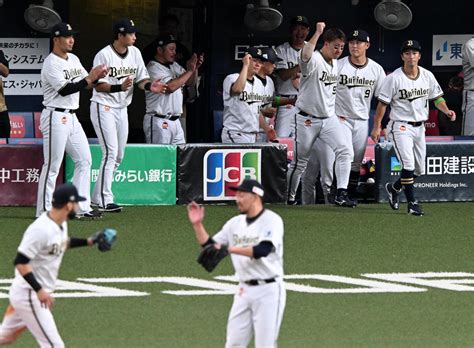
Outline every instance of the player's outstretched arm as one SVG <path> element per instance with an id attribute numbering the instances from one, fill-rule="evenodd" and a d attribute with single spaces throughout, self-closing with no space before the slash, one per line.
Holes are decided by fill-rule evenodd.
<path id="1" fill-rule="evenodd" d="M 146 79 L 139 83 L 138 86 L 141 90 L 149 91 L 156 94 L 161 94 L 166 93 L 169 89 L 168 85 L 167 84 L 162 82 L 160 78 L 152 82 L 148 79 Z"/>
<path id="2" fill-rule="evenodd" d="M 325 23 L 323 22 L 318 22 L 316 25 L 316 30 L 312 37 L 311 38 L 305 45 L 302 50 L 302 60 L 307 63 L 310 59 L 315 49 L 317 41 L 323 32 L 325 27 Z"/>
<path id="3" fill-rule="evenodd" d="M 95 86 L 95 88 L 98 92 L 109 93 L 114 93 L 126 91 L 133 87 L 134 76 L 128 76 L 123 80 L 121 84 L 112 85 L 106 82 L 101 82 Z"/>
<path id="4" fill-rule="evenodd" d="M 204 207 L 200 205 L 193 201 L 187 207 L 188 217 L 193 227 L 197 241 L 200 245 L 204 245 L 209 239 L 209 235 L 205 229 L 203 224 L 204 214 Z"/>
<path id="5" fill-rule="evenodd" d="M 99 231 L 95 233 L 88 238 L 77 238 L 73 237 L 69 238 L 68 243 L 68 248 L 86 247 L 85 246 L 91 247 L 96 244 L 98 244 L 98 249 L 103 252 L 111 250 L 113 245 L 117 238 L 117 231 L 113 229 L 109 228 L 104 229 Z"/>
<path id="6" fill-rule="evenodd" d="M 105 64 L 101 64 L 92 68 L 87 77 L 85 77 L 85 81 L 87 82 L 87 87 L 88 89 L 93 88 L 97 80 L 98 80 L 105 77 L 108 73 L 108 68 Z"/>
<path id="7" fill-rule="evenodd" d="M 381 123 L 384 115 L 386 111 L 387 105 L 379 101 L 377 107 L 376 112 L 374 117 L 374 121 L 373 128 L 371 133 L 371 137 L 374 142 L 378 142 L 379 138 L 380 138 L 381 128 Z"/>

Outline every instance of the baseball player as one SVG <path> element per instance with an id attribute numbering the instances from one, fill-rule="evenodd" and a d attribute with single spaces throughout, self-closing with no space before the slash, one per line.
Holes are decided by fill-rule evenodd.
<path id="1" fill-rule="evenodd" d="M 198 56 L 194 53 L 186 64 L 186 70 L 175 61 L 176 55 L 176 39 L 171 35 L 165 35 L 158 38 L 155 58 L 148 63 L 147 68 L 149 74 L 152 80 L 161 80 L 167 84 L 167 88 L 165 94 L 158 94 L 147 91 L 145 92 L 146 100 L 146 115 L 144 116 L 143 127 L 147 143 L 160 144 L 185 144 L 185 138 L 180 119 L 183 113 L 183 94 L 182 89 L 185 85 L 190 86 L 195 86 L 198 79 L 198 70 L 204 60 L 203 55 Z"/>
<path id="2" fill-rule="evenodd" d="M 230 254 L 239 284 L 228 319 L 226 347 L 246 347 L 255 334 L 255 347 L 276 347 L 278 335 L 286 302 L 286 292 L 283 281 L 283 240 L 284 228 L 282 218 L 275 213 L 263 207 L 264 188 L 258 181 L 245 179 L 239 187 L 232 187 L 236 191 L 236 204 L 241 214 L 229 220 L 218 233 L 210 238 L 203 224 L 204 214 L 204 208 L 193 202 L 188 205 L 188 217 L 193 226 L 198 243 L 203 247 L 213 243 L 216 248 L 226 248 Z"/>
<path id="3" fill-rule="evenodd" d="M 395 210 L 399 210 L 399 194 L 403 187 L 408 203 L 408 214 L 419 216 L 425 214 L 414 198 L 414 182 L 417 177 L 424 174 L 426 150 L 424 122 L 428 119 L 429 109 L 429 101 L 433 100 L 435 106 L 453 121 L 457 118 L 454 111 L 449 110 L 444 99 L 442 90 L 432 73 L 418 65 L 421 55 L 421 46 L 417 40 L 407 40 L 401 46 L 401 58 L 403 62 L 403 66 L 387 76 L 383 83 L 378 97 L 379 101 L 376 112 L 371 137 L 376 143 L 379 139 L 381 130 L 381 122 L 388 104 L 392 108 L 389 116 L 390 120 L 387 126 L 389 140 L 393 143 L 397 158 L 402 166 L 401 177 L 394 184 L 388 182 L 385 186 L 391 208 Z"/>
<path id="4" fill-rule="evenodd" d="M 297 98 L 282 97 L 280 96 L 275 96 L 275 88 L 273 80 L 270 76 L 272 75 L 275 69 L 277 62 L 281 61 L 273 47 L 267 47 L 263 49 L 263 56 L 264 60 L 259 71 L 255 76 L 261 81 L 264 88 L 264 99 L 260 108 L 261 118 L 261 124 L 264 122 L 257 137 L 257 142 L 265 142 L 274 140 L 276 137 L 276 133 L 273 127 L 270 123 L 275 116 L 277 111 L 277 107 L 282 106 L 293 106 Z"/>
<path id="5" fill-rule="evenodd" d="M 5 101 L 5 99 L 3 87 L 3 83 L 1 77 L 8 77 L 9 73 L 9 64 L 4 55 L 3 51 L 0 49 L 0 138 L 9 138 L 11 129 L 7 107 Z"/>
<path id="6" fill-rule="evenodd" d="M 335 28 L 326 30 L 323 35 L 323 46 L 320 51 L 314 51 L 317 42 L 325 27 L 325 23 L 319 22 L 316 26 L 316 32 L 305 45 L 301 52 L 299 63 L 301 70 L 301 82 L 298 97 L 296 102 L 297 112 L 294 116 L 295 120 L 295 151 L 293 161 L 288 172 L 288 205 L 296 204 L 295 197 L 297 188 L 301 177 L 306 168 L 309 156 L 314 143 L 318 137 L 324 142 L 335 152 L 336 160 L 335 170 L 337 179 L 337 191 L 335 202 L 337 206 L 353 207 L 357 204 L 347 196 L 347 187 L 353 152 L 347 141 L 343 137 L 340 122 L 336 116 L 334 107 L 338 68 L 337 59 L 342 53 L 345 42 L 345 34 L 340 30 Z"/>
<path id="7" fill-rule="evenodd" d="M 385 73 L 382 67 L 377 63 L 367 57 L 366 52 L 370 45 L 370 38 L 366 31 L 357 29 L 351 32 L 348 38 L 349 56 L 343 58 L 338 61 L 339 74 L 339 78 L 336 90 L 336 105 L 335 103 L 336 114 L 342 123 L 343 127 L 344 138 L 349 139 L 354 152 L 354 158 L 352 162 L 348 188 L 348 194 L 355 201 L 356 192 L 360 174 L 360 167 L 365 154 L 369 129 L 368 122 L 372 96 L 378 97 L 382 83 L 385 77 Z"/>
<path id="8" fill-rule="evenodd" d="M 464 77 L 464 86 L 463 111 L 464 115 L 463 122 L 463 130 L 462 134 L 467 135 L 474 136 L 474 36 L 464 44 L 462 54 L 462 62 Z"/>
<path id="9" fill-rule="evenodd" d="M 308 19 L 304 16 L 297 16 L 291 19 L 290 26 L 290 40 L 276 47 L 276 51 L 278 55 L 282 60 L 276 64 L 277 77 L 276 80 L 277 94 L 283 97 L 297 98 L 300 81 L 300 66 L 298 62 L 298 58 L 304 45 L 309 32 L 310 25 Z M 294 115 L 296 110 L 293 105 L 278 107 L 275 129 L 278 137 L 292 137 L 294 134 Z"/>
<path id="10" fill-rule="evenodd" d="M 166 85 L 158 81 L 151 82 L 140 52 L 134 45 L 136 38 L 136 27 L 132 20 L 124 18 L 115 22 L 113 27 L 115 36 L 113 43 L 107 46 L 97 53 L 94 59 L 94 64 L 106 64 L 109 68 L 108 75 L 100 79 L 94 89 L 90 107 L 91 119 L 102 149 L 102 159 L 98 177 L 92 197 L 93 204 L 99 206 L 99 211 L 108 212 L 120 212 L 123 208 L 115 203 L 112 188 L 112 184 L 114 173 L 119 166 L 123 158 L 128 135 L 128 120 L 127 107 L 131 102 L 133 94 L 133 84 L 137 85 L 140 89 L 157 93 L 163 93 L 166 89 Z"/>
<path id="11" fill-rule="evenodd" d="M 228 75 L 224 80 L 223 85 L 223 102 L 224 106 L 223 117 L 223 127 L 221 137 L 223 143 L 255 143 L 260 126 L 265 127 L 263 120 L 260 113 L 260 108 L 265 97 L 265 89 L 261 81 L 255 77 L 265 60 L 262 49 L 254 47 L 250 47 L 247 53 L 242 59 L 242 67 L 241 72 Z"/>
<path id="12" fill-rule="evenodd" d="M 53 194 L 51 210 L 44 213 L 27 228 L 19 245 L 14 263 L 15 267 L 15 277 L 10 288 L 9 295 L 10 301 L 0 328 L 0 345 L 12 344 L 24 330 L 28 329 L 35 338 L 40 347 L 65 347 L 57 328 L 51 310 L 54 303 L 53 293 L 55 289 L 59 270 L 66 249 L 87 246 L 91 246 L 96 243 L 103 243 L 104 232 L 100 232 L 86 239 L 68 237 L 68 231 L 67 220 L 73 218 L 79 208 L 78 203 L 88 200 L 84 197 L 80 196 L 75 186 L 71 184 L 65 184 L 57 187 Z M 113 243 L 112 239 L 106 243 Z"/>
<path id="13" fill-rule="evenodd" d="M 39 180 L 37 200 L 36 217 L 51 209 L 51 199 L 65 151 L 70 155 L 75 164 L 73 182 L 82 196 L 86 197 L 85 201 L 80 203 L 78 217 L 91 218 L 100 218 L 101 214 L 91 209 L 90 192 L 90 181 L 91 155 L 89 145 L 85 134 L 76 116 L 76 111 L 79 107 L 80 90 L 92 88 L 96 80 L 104 76 L 107 72 L 107 66 L 97 63 L 88 75 L 77 56 L 71 53 L 75 41 L 74 37 L 76 33 L 69 24 L 61 23 L 54 27 L 52 31 L 53 43 L 53 51 L 46 57 L 41 70 L 42 87 L 44 98 L 43 102 L 44 108 L 41 114 L 40 127 L 43 134 L 43 146 L 44 162 Z"/>

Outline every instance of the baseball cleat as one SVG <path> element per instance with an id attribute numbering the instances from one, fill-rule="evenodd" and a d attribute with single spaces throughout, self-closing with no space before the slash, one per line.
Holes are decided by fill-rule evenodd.
<path id="1" fill-rule="evenodd" d="M 297 201 L 295 200 L 287 200 L 287 205 L 297 205 Z"/>
<path id="2" fill-rule="evenodd" d="M 421 216 L 425 214 L 417 202 L 409 202 L 408 205 L 408 214 L 410 214 L 416 216 Z"/>
<path id="3" fill-rule="evenodd" d="M 390 207 L 394 210 L 398 210 L 399 208 L 399 200 L 398 195 L 399 193 L 394 189 L 392 184 L 390 183 L 386 183 L 385 185 L 386 193 L 387 191 Z"/>
<path id="4" fill-rule="evenodd" d="M 103 217 L 103 214 L 97 211 L 92 210 L 92 211 L 84 213 L 80 213 L 76 215 L 76 219 L 81 219 L 88 220 L 88 219 L 92 220 L 99 219 Z"/>
<path id="5" fill-rule="evenodd" d="M 352 207 L 350 208 L 356 207 L 357 203 L 354 200 L 350 199 L 347 193 L 347 191 L 343 191 L 338 195 L 336 196 L 335 200 L 335 204 L 336 206 L 347 207 Z"/>
<path id="6" fill-rule="evenodd" d="M 96 209 L 100 207 L 101 206 L 97 203 L 91 202 L 90 204 L 91 208 Z"/>
<path id="7" fill-rule="evenodd" d="M 105 208 L 103 207 L 99 207 L 98 210 L 102 212 L 112 212 L 117 213 L 121 212 L 123 207 L 114 203 L 108 203 Z"/>

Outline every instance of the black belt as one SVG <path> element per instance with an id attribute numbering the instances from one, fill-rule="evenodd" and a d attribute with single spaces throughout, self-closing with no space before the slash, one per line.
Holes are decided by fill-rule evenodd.
<path id="1" fill-rule="evenodd" d="M 77 109 L 71 109 L 55 108 L 46 108 L 49 110 L 60 112 L 70 113 L 72 114 L 76 113 Z"/>
<path id="2" fill-rule="evenodd" d="M 303 111 L 299 111 L 298 114 L 305 117 L 310 117 L 318 119 L 323 119 L 328 117 L 319 117 L 311 115 Z"/>
<path id="3" fill-rule="evenodd" d="M 271 278 L 269 279 L 259 280 L 255 279 L 249 280 L 244 282 L 245 284 L 253 286 L 261 285 L 271 283 L 276 282 L 276 280 L 275 278 Z"/>
<path id="4" fill-rule="evenodd" d="M 398 122 L 406 123 L 414 127 L 418 127 L 424 124 L 424 122 L 423 121 L 417 122 L 401 121 Z"/>
<path id="5" fill-rule="evenodd" d="M 291 98 L 295 98 L 298 96 L 296 95 L 287 95 L 281 94 L 278 96 L 282 97 Z"/>
<path id="6" fill-rule="evenodd" d="M 165 115 L 155 114 L 152 116 L 165 119 L 168 119 L 172 121 L 178 120 L 180 117 L 179 115 L 175 115 L 173 116 L 169 115 Z"/>

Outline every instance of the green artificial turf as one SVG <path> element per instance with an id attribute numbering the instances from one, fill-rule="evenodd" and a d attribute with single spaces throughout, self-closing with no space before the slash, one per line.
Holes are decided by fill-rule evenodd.
<path id="1" fill-rule="evenodd" d="M 367 273 L 473 272 L 473 203 L 438 203 L 423 205 L 426 215 L 422 217 L 407 216 L 404 203 L 397 213 L 384 204 L 360 205 L 354 210 L 321 205 L 308 207 L 275 205 L 267 207 L 282 215 L 285 223 L 284 256 L 285 274 L 322 274 L 360 278 Z M 288 291 L 287 304 L 278 347 L 421 347 L 474 346 L 473 313 L 474 293 L 425 287 L 428 291 L 402 293 L 328 294 Z M 65 344 L 69 347 L 219 347 L 224 345 L 227 316 L 232 302 L 232 295 L 174 296 L 161 292 L 167 290 L 193 290 L 189 286 L 167 283 L 111 283 L 98 285 L 151 293 L 143 297 L 77 298 L 58 298 L 53 312 Z M 73 281 L 79 278 L 123 277 L 192 277 L 210 280 L 215 276 L 234 274 L 230 260 L 226 260 L 210 275 L 196 263 L 198 248 L 183 205 L 157 207 L 126 207 L 122 214 L 108 214 L 100 221 L 74 221 L 69 224 L 69 235 L 74 236 L 87 236 L 104 227 L 117 228 L 119 237 L 113 251 L 105 253 L 85 248 L 67 251 L 63 261 L 59 279 Z M 0 279 L 13 277 L 12 261 L 25 228 L 33 221 L 34 208 L 0 208 Z M 209 232 L 216 232 L 226 220 L 237 213 L 234 206 L 206 206 L 205 224 Z M 314 280 L 294 280 L 298 284 L 306 284 L 324 288 L 348 288 L 352 286 Z M 14 346 L 19 347 L 34 347 L 35 343 L 30 333 L 25 333 Z M 5 311 L 8 299 L 0 299 L 0 311 Z M 474 273 L 470 279 L 474 290 Z"/>

